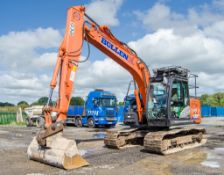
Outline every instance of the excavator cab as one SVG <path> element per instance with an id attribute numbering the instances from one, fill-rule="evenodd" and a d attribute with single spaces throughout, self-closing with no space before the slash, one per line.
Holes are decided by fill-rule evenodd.
<path id="1" fill-rule="evenodd" d="M 133 127 L 131 129 L 122 131 L 109 133 L 104 143 L 109 147 L 120 148 L 127 144 L 139 142 L 144 146 L 145 151 L 166 155 L 180 151 L 200 146 L 206 143 L 205 129 L 201 127 L 189 126 L 184 125 L 198 124 L 201 120 L 200 103 L 199 99 L 190 97 L 189 92 L 189 72 L 187 69 L 180 67 L 166 67 L 154 70 L 154 76 L 150 78 L 150 85 L 147 90 L 146 110 L 143 114 L 143 120 L 141 124 L 137 119 L 137 110 L 131 110 L 126 113 L 124 119 L 124 123 Z M 197 88 L 196 82 L 194 88 Z"/>
<path id="2" fill-rule="evenodd" d="M 144 118 L 143 123 L 140 127 L 149 127 L 168 128 L 174 126 L 180 125 L 191 124 L 198 122 L 199 123 L 201 119 L 200 112 L 200 101 L 196 97 L 192 98 L 189 94 L 189 70 L 181 67 L 167 67 L 161 68 L 154 70 L 154 75 L 151 79 L 150 83 L 150 87 L 148 88 L 146 112 L 143 114 Z M 138 121 L 137 112 L 130 106 L 130 110 L 125 113 L 124 123 L 133 127 L 139 127 L 140 125 Z M 196 88 L 196 84 L 194 87 Z"/>
<path id="3" fill-rule="evenodd" d="M 189 70 L 181 67 L 167 67 L 165 68 L 161 68 L 154 70 L 154 75 L 151 79 L 150 87 L 148 90 L 148 103 L 146 111 L 146 115 L 147 121 L 149 127 L 167 127 L 167 128 L 178 125 L 193 124 L 195 120 L 200 120 L 200 105 L 197 106 L 198 113 L 196 118 L 194 118 L 190 115 L 191 113 L 191 100 L 197 101 L 197 98 L 190 98 L 189 91 L 189 86 L 188 82 L 189 76 Z"/>

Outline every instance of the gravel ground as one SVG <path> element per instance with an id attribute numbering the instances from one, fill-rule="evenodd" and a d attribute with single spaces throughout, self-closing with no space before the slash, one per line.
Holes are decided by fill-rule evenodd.
<path id="1" fill-rule="evenodd" d="M 157 155 L 144 152 L 142 146 L 137 146 L 119 150 L 105 148 L 102 139 L 105 134 L 105 130 L 103 129 L 76 128 L 71 126 L 66 128 L 64 134 L 67 138 L 76 139 L 80 151 L 84 157 L 90 164 L 89 166 L 70 171 L 66 171 L 37 162 L 28 160 L 26 153 L 26 150 L 30 142 L 38 129 L 33 127 L 5 126 L 0 126 L 0 151 L 1 155 L 0 164 L 0 174 L 3 175 L 37 175 L 48 174 L 53 175 L 66 174 L 89 174 L 93 175 L 97 174 L 101 175 L 120 174 L 132 175 L 137 174 L 157 175 L 186 174 L 202 175 L 207 174 L 217 175 L 218 174 L 224 174 L 224 118 L 205 118 L 201 125 L 205 127 L 207 131 L 208 139 L 207 143 L 201 147 L 184 151 L 166 156 Z M 93 142 L 92 139 L 96 139 Z"/>

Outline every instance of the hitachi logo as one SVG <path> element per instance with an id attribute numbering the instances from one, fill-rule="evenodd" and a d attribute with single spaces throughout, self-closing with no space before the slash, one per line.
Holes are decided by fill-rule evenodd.
<path id="1" fill-rule="evenodd" d="M 119 47 L 116 47 L 104 38 L 102 38 L 101 41 L 101 43 L 105 45 L 106 47 L 110 49 L 123 58 L 127 60 L 128 60 L 128 55 L 124 53 L 124 52 L 119 49 L 117 48 Z"/>

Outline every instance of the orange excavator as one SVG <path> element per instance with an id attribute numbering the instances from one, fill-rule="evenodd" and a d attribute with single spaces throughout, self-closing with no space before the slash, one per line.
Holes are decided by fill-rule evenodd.
<path id="1" fill-rule="evenodd" d="M 147 66 L 128 45 L 120 41 L 112 34 L 107 26 L 100 26 L 85 13 L 85 7 L 81 6 L 75 6 L 68 9 L 67 15 L 66 28 L 64 38 L 59 49 L 57 61 L 50 85 L 49 99 L 43 110 L 45 117 L 45 126 L 37 134 L 33 139 L 27 150 L 28 156 L 31 159 L 62 168 L 67 169 L 72 169 L 83 166 L 88 165 L 87 161 L 83 159 L 78 150 L 75 141 L 64 138 L 62 133 L 73 87 L 76 73 L 79 63 L 86 60 L 80 60 L 84 40 L 91 44 L 104 53 L 129 72 L 133 77 L 135 88 L 134 92 L 135 100 L 129 111 L 125 114 L 125 123 L 132 127 L 121 130 L 115 130 L 108 132 L 104 142 L 106 146 L 116 148 L 125 147 L 126 144 L 139 143 L 144 145 L 146 151 L 167 154 L 202 145 L 206 142 L 206 138 L 204 137 L 205 129 L 191 125 L 187 126 L 182 126 L 201 122 L 200 109 L 200 101 L 195 98 L 190 98 L 189 93 L 188 82 L 189 70 L 179 67 L 171 67 L 161 68 L 154 71 L 154 76 L 150 76 L 150 72 Z M 59 93 L 55 107 L 51 105 L 53 91 L 58 84 Z"/>

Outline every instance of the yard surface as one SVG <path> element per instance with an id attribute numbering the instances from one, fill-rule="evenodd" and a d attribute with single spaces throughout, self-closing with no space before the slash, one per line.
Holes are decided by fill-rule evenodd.
<path id="1" fill-rule="evenodd" d="M 0 126 L 0 152 L 1 156 L 0 163 L 0 175 L 42 175 L 48 174 L 53 175 L 66 174 L 100 174 L 104 175 L 121 174 L 132 175 L 136 174 L 159 175 L 184 174 L 203 175 L 210 174 L 215 175 L 220 174 L 224 174 L 224 118 L 204 118 L 202 125 L 207 129 L 208 142 L 203 146 L 198 148 L 187 150 L 167 156 L 163 156 L 144 152 L 143 146 L 136 146 L 118 150 L 105 148 L 102 139 L 105 135 L 106 129 L 76 128 L 72 126 L 66 127 L 64 134 L 65 137 L 76 140 L 80 151 L 83 156 L 90 164 L 89 166 L 81 168 L 75 170 L 67 171 L 50 166 L 34 161 L 28 160 L 26 152 L 28 145 L 38 130 L 38 128 L 21 126 Z M 97 139 L 93 141 L 92 139 Z"/>

